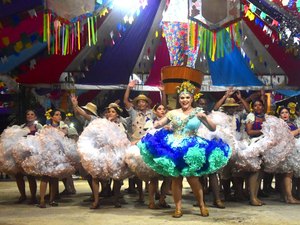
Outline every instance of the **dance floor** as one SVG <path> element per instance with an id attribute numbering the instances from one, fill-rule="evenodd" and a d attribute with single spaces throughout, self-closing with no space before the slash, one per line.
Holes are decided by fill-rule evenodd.
<path id="1" fill-rule="evenodd" d="M 46 209 L 41 209 L 35 206 L 26 204 L 17 204 L 13 203 L 19 198 L 18 190 L 14 181 L 0 181 L 0 225 L 75 225 L 79 224 L 86 225 L 95 224 L 99 225 L 122 224 L 134 225 L 153 224 L 161 224 L 165 225 L 172 224 L 200 224 L 204 225 L 213 224 L 242 224 L 261 225 L 268 224 L 277 225 L 299 224 L 300 218 L 300 205 L 288 205 L 280 201 L 278 194 L 274 195 L 267 199 L 263 199 L 267 204 L 260 207 L 249 206 L 247 202 L 226 202 L 226 209 L 220 209 L 213 207 L 211 194 L 205 197 L 210 213 L 209 217 L 201 217 L 198 208 L 193 206 L 195 200 L 193 196 L 190 192 L 187 182 L 184 181 L 183 217 L 177 219 L 170 217 L 174 210 L 174 206 L 171 196 L 167 196 L 167 202 L 171 205 L 172 209 L 167 209 L 151 210 L 147 208 L 148 196 L 145 192 L 145 204 L 137 203 L 137 195 L 128 195 L 124 189 L 128 186 L 126 182 L 122 187 L 123 198 L 121 202 L 123 208 L 114 208 L 111 198 L 102 198 L 100 201 L 100 208 L 95 210 L 88 209 L 91 203 L 86 201 L 90 196 L 90 190 L 86 181 L 82 180 L 75 180 L 75 186 L 77 191 L 77 195 L 65 196 L 60 199 L 58 207 L 52 207 L 48 205 Z M 63 190 L 62 183 L 59 189 Z"/>

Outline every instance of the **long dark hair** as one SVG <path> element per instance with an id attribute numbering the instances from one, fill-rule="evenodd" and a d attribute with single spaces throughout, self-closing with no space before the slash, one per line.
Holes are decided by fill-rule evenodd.
<path id="1" fill-rule="evenodd" d="M 118 110 L 118 107 L 107 107 L 107 111 L 108 110 L 111 108 L 113 108 L 116 112 L 118 115 L 119 116 L 123 115 L 122 114 L 122 110 L 121 112 L 119 108 Z"/>
<path id="2" fill-rule="evenodd" d="M 252 103 L 253 107 L 256 102 L 260 102 L 264 108 L 265 105 L 263 101 L 261 99 L 257 98 L 258 99 L 254 99 L 254 101 L 252 101 L 253 105 Z"/>
<path id="3" fill-rule="evenodd" d="M 36 115 L 34 116 L 37 116 L 37 114 L 35 110 L 33 109 L 27 109 L 25 112 L 25 118 L 28 112 L 32 112 Z"/>
<path id="4" fill-rule="evenodd" d="M 279 105 L 276 111 L 277 116 L 280 117 L 280 115 L 282 111 L 282 110 L 286 109 L 289 113 L 290 115 L 290 109 L 287 107 L 283 105 L 280 106 Z"/>
<path id="5" fill-rule="evenodd" d="M 159 108 L 158 107 L 162 105 L 163 106 L 166 108 L 162 103 L 157 103 L 153 106 L 152 110 L 155 111 Z"/>
<path id="6" fill-rule="evenodd" d="M 65 120 L 66 115 L 64 111 L 60 109 L 52 109 L 52 111 L 50 113 L 51 117 L 53 117 L 55 113 L 55 112 L 59 111 L 61 113 L 62 121 Z"/>

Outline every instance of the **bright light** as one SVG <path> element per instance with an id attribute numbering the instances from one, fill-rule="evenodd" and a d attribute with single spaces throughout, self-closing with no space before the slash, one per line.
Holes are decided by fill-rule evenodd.
<path id="1" fill-rule="evenodd" d="M 148 4 L 144 2 L 146 1 L 134 0 L 114 0 L 113 2 L 113 6 L 114 8 L 118 8 L 122 10 L 123 11 L 127 12 L 127 14 L 134 14 L 141 6 L 144 7 Z"/>
<path id="2" fill-rule="evenodd" d="M 34 124 L 38 124 L 38 121 L 36 120 L 35 119 Z"/>
<path id="3" fill-rule="evenodd" d="M 289 2 L 289 0 L 282 0 L 282 4 L 283 6 L 287 6 Z"/>
<path id="4" fill-rule="evenodd" d="M 127 23 L 129 20 L 128 16 L 126 15 L 125 14 L 124 18 L 123 18 L 125 23 Z"/>
<path id="5" fill-rule="evenodd" d="M 128 24 L 132 24 L 134 20 L 133 16 L 131 15 L 129 18 L 128 22 L 130 23 Z"/>

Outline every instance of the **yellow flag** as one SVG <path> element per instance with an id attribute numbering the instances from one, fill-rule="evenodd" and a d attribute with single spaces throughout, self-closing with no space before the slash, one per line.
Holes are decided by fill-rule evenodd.
<path id="1" fill-rule="evenodd" d="M 15 45 L 14 48 L 16 52 L 19 52 L 23 49 L 23 45 L 22 41 L 18 41 Z"/>
<path id="2" fill-rule="evenodd" d="M 2 41 L 5 46 L 8 46 L 10 43 L 10 41 L 8 37 L 4 37 L 3 36 Z"/>

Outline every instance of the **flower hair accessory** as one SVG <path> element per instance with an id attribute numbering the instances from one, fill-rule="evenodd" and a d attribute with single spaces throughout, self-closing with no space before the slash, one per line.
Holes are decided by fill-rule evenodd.
<path id="1" fill-rule="evenodd" d="M 45 112 L 45 116 L 47 120 L 50 120 L 51 116 L 51 114 L 50 114 L 52 111 L 52 109 L 50 109 Z"/>
<path id="2" fill-rule="evenodd" d="M 188 93 L 194 95 L 194 94 L 196 87 L 188 81 L 183 82 L 180 86 L 177 86 L 177 93 L 179 94 L 184 93 Z"/>
<path id="3" fill-rule="evenodd" d="M 289 108 L 291 118 L 294 119 L 296 118 L 296 111 L 297 103 L 291 102 L 289 102 L 287 106 L 288 110 Z"/>
<path id="4" fill-rule="evenodd" d="M 69 112 L 69 113 L 66 114 L 66 117 L 72 117 L 73 115 L 73 114 Z"/>
<path id="5" fill-rule="evenodd" d="M 276 114 L 279 115 L 280 110 L 285 106 L 281 105 L 277 107 Z"/>
<path id="6" fill-rule="evenodd" d="M 253 112 L 253 105 L 252 100 L 249 105 L 250 111 L 251 112 Z"/>
<path id="7" fill-rule="evenodd" d="M 291 114 L 295 114 L 296 112 L 296 110 L 297 104 L 293 102 L 289 102 L 287 106 L 290 110 L 290 111 Z"/>
<path id="8" fill-rule="evenodd" d="M 195 94 L 194 97 L 194 101 L 198 101 L 203 94 L 199 92 L 200 93 Z"/>

